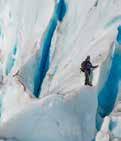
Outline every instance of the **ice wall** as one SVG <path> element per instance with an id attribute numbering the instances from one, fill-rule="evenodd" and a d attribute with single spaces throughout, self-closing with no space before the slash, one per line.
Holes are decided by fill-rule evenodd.
<path id="1" fill-rule="evenodd" d="M 2 108 L 0 128 L 0 137 L 5 138 L 14 138 L 23 141 L 38 141 L 42 140 L 51 141 L 58 141 L 56 140 L 65 141 L 69 140 L 72 141 L 91 141 L 95 135 L 96 129 L 95 130 L 96 125 L 95 121 L 97 109 L 97 93 L 100 92 L 109 96 L 107 93 L 112 81 L 108 82 L 107 79 L 111 79 L 110 71 L 116 76 L 115 80 L 116 82 L 115 89 L 111 91 L 112 93 L 112 98 L 110 102 L 110 105 L 106 104 L 106 100 L 104 100 L 104 108 L 101 100 L 100 102 L 101 106 L 98 110 L 103 115 L 111 111 L 115 102 L 119 79 L 113 70 L 115 64 L 120 57 L 117 44 L 114 44 L 115 48 L 115 52 L 113 52 L 114 58 L 112 59 L 112 54 L 109 53 L 112 43 L 116 39 L 117 28 L 121 21 L 120 19 L 121 7 L 120 9 L 121 1 L 119 0 L 115 1 L 111 0 L 109 5 L 109 0 L 87 0 L 83 1 L 79 0 L 66 0 L 67 8 L 67 12 L 65 6 L 64 1 L 32 0 L 31 2 L 28 0 L 16 1 L 14 0 L 11 2 L 7 0 L 5 1 L 1 1 L 1 40 L 2 52 L 1 56 L 2 60 L 4 78 L 2 98 L 1 102 Z M 91 60 L 93 64 L 98 64 L 99 68 L 94 71 L 93 80 L 93 86 L 92 88 L 84 86 L 84 76 L 82 72 L 80 75 L 80 63 L 85 59 L 87 55 L 91 55 Z M 100 67 L 102 63 L 108 55 L 110 54 L 109 60 L 110 68 L 107 65 L 104 73 L 105 77 L 105 81 L 101 81 L 101 85 L 97 90 L 97 85 Z M 37 99 L 32 95 L 35 94 L 38 98 L 40 87 L 41 89 L 41 96 Z M 115 70 L 119 73 L 120 68 L 118 64 Z M 58 3 L 54 8 L 54 2 Z M 104 99 L 102 95 L 100 99 Z M 17 74 L 13 76 L 18 70 Z M 44 68 L 41 71 L 40 68 Z M 7 77 L 6 74 L 10 74 Z"/>
<path id="2" fill-rule="evenodd" d="M 36 53 L 31 56 L 25 64 L 25 66 L 24 64 L 20 70 L 19 77 L 19 78 L 24 85 L 37 97 L 39 96 L 41 90 L 41 86 L 44 78 L 48 69 L 49 69 L 50 57 L 50 53 L 51 41 L 53 37 L 54 32 L 58 23 L 62 21 L 65 15 L 66 9 L 66 4 L 64 0 L 59 0 L 61 1 L 56 2 L 55 9 L 47 27 L 43 34 L 43 37 L 40 43 L 38 43 L 39 48 Z M 35 45 L 35 49 L 37 46 L 38 45 Z M 28 72 L 28 71 L 30 71 L 29 75 Z"/>
<path id="3" fill-rule="evenodd" d="M 114 105 L 116 101 L 117 96 L 119 88 L 119 86 L 121 79 L 121 74 L 120 76 L 121 68 L 121 64 L 120 66 L 121 59 L 121 55 L 120 38 L 120 27 L 119 25 L 118 30 L 117 40 L 116 42 L 112 44 L 112 48 L 110 54 L 107 58 L 108 59 L 104 62 L 104 66 L 102 68 L 102 72 L 107 71 L 106 77 L 103 73 L 99 75 L 102 76 L 100 77 L 104 76 L 104 82 L 102 87 L 100 91 L 99 90 L 98 99 L 98 106 L 97 117 L 97 122 L 99 117 L 98 116 L 105 117 L 105 116 L 110 114 L 114 107 Z M 107 68 L 108 70 L 108 71 L 104 69 Z"/>
<path id="4" fill-rule="evenodd" d="M 84 81 L 83 75 L 80 76 L 80 74 L 79 70 L 81 61 L 85 59 L 87 55 L 91 55 L 91 59 L 94 64 L 98 63 L 99 65 L 103 61 L 110 47 L 111 42 L 114 40 L 117 27 L 119 25 L 120 21 L 120 20 L 116 18 L 118 17 L 120 13 L 120 9 L 117 5 L 119 4 L 117 3 L 116 2 L 113 6 L 113 2 L 106 8 L 108 2 L 106 0 L 105 2 L 99 1 L 99 2 L 96 8 L 95 5 L 95 1 L 91 1 L 91 2 L 87 0 L 86 2 L 80 1 L 67 1 L 68 6 L 68 10 L 64 19 L 64 20 L 58 29 L 55 33 L 52 42 L 52 50 L 54 50 L 52 56 L 52 61 L 50 65 L 50 67 L 45 78 L 43 82 L 42 89 L 42 94 L 43 96 L 54 93 L 59 93 L 63 94 L 67 93 L 73 89 L 76 89 L 83 85 L 83 81 Z M 94 75 L 94 85 L 96 84 L 98 77 L 98 72 L 96 69 L 95 71 L 97 75 Z M 103 14 L 103 9 L 102 11 L 103 7 L 105 10 L 107 14 Z M 116 12 L 110 12 L 112 8 Z M 104 2 L 104 6 L 102 3 Z"/>
<path id="5" fill-rule="evenodd" d="M 0 124 L 0 137 L 13 138 L 13 137 L 21 141 L 38 141 L 42 140 L 51 141 L 67 141 L 68 139 L 71 141 L 82 141 L 80 140 L 86 141 L 92 139 L 95 131 L 95 123 L 94 125 L 95 119 L 96 109 L 95 105 L 97 105 L 96 94 L 96 92 L 94 88 L 89 88 L 86 90 L 85 88 L 80 90 L 80 93 L 76 92 L 76 94 L 73 94 L 73 93 L 69 96 L 54 95 L 48 96 L 40 100 L 34 102 L 27 106 L 25 104 L 25 106 L 24 110 L 20 112 L 15 117 L 15 115 L 7 121 Z M 87 97 L 91 97 L 88 100 Z M 85 110 L 87 111 L 83 111 L 83 107 Z"/>
<path id="6" fill-rule="evenodd" d="M 49 1 L 45 1 L 43 2 L 38 0 L 34 1 L 31 1 L 31 2 L 28 7 L 28 1 L 26 1 L 22 0 L 21 2 L 17 1 L 12 1 L 11 3 L 8 1 L 1 1 L 1 2 L 3 6 L 1 9 L 0 24 L 1 30 L 1 48 L 3 57 L 2 57 L 4 64 L 4 70 L 5 74 L 7 74 L 11 71 L 15 73 L 22 66 L 23 66 L 31 55 L 36 52 L 37 48 L 37 45 L 40 44 L 40 40 L 41 40 L 45 30 L 46 30 L 48 24 L 52 15 L 54 7 L 54 1 L 48 2 Z M 13 53 L 13 51 L 16 45 L 17 51 L 16 49 L 17 53 L 16 60 L 15 58 Z M 47 4 L 51 6 L 49 8 Z M 14 60 L 15 59 L 15 63 L 13 60 Z M 14 63 L 14 65 L 13 66 L 13 61 Z"/>

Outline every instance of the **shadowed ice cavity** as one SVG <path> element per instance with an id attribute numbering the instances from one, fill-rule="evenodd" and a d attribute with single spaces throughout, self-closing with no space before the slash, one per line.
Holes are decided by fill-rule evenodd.
<path id="1" fill-rule="evenodd" d="M 121 79 L 121 26 L 119 26 L 118 29 L 117 41 L 114 43 L 113 44 L 113 48 L 112 46 L 111 51 L 109 55 L 103 64 L 101 70 L 101 74 L 99 75 L 103 78 L 99 80 L 102 81 L 102 79 L 104 83 L 101 84 L 103 84 L 100 90 L 99 89 L 98 98 L 98 105 L 96 121 L 97 129 L 99 130 L 102 123 L 103 118 L 107 115 L 109 115 L 112 111 L 114 107 L 115 102 L 117 97 L 119 87 L 119 83 Z M 106 71 L 105 73 L 103 72 Z M 102 75 L 105 74 L 107 75 Z"/>
<path id="2" fill-rule="evenodd" d="M 58 21 L 62 21 L 65 15 L 66 11 L 66 5 L 64 0 L 58 0 L 60 1 L 56 3 L 54 12 L 52 17 L 47 28 L 42 41 L 40 47 L 39 51 L 28 60 L 28 61 L 21 69 L 19 78 L 22 82 L 34 95 L 34 96 L 39 97 L 39 96 L 41 89 L 42 83 L 47 71 L 48 71 L 49 67 L 49 58 L 51 43 L 53 36 L 54 32 L 56 29 L 56 28 Z"/>

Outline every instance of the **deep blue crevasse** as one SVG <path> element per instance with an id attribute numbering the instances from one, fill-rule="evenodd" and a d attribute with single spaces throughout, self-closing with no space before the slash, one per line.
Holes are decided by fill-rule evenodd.
<path id="1" fill-rule="evenodd" d="M 54 33 L 56 29 L 57 23 L 58 21 L 62 21 L 67 9 L 66 5 L 64 1 L 65 0 L 61 0 L 56 3 L 55 9 L 52 17 L 46 30 L 40 45 L 40 49 L 35 53 L 37 54 L 32 54 L 32 55 L 26 63 L 20 68 L 19 75 L 18 74 L 19 81 L 21 81 L 24 86 L 30 91 L 30 93 L 37 97 L 39 97 L 44 77 L 45 79 L 46 72 L 47 72 L 49 68 L 50 56 L 50 51 L 51 43 L 53 36 Z"/>
<path id="2" fill-rule="evenodd" d="M 34 94 L 37 98 L 39 96 L 41 89 L 42 83 L 47 71 L 48 71 L 49 67 L 49 58 L 51 43 L 53 35 L 57 25 L 58 20 L 59 21 L 61 22 L 63 19 L 65 15 L 66 11 L 66 5 L 64 0 L 58 0 L 60 1 L 56 4 L 55 8 L 54 13 L 51 19 L 48 27 L 46 32 L 44 36 L 44 39 L 40 48 L 40 51 L 38 56 L 41 56 L 37 58 L 42 58 L 39 61 L 38 68 L 35 75 L 34 82 Z"/>
<path id="3" fill-rule="evenodd" d="M 99 116 L 103 119 L 106 115 L 109 115 L 112 110 L 113 110 L 116 99 L 117 98 L 118 90 L 119 81 L 121 81 L 121 26 L 119 26 L 118 29 L 117 42 L 115 43 L 115 47 L 114 54 L 113 54 L 111 67 L 109 72 L 108 77 L 101 90 L 98 95 L 98 109 L 97 113 L 98 115 Z M 97 128 L 99 129 L 101 125 L 100 126 L 98 122 Z M 98 121 L 99 119 L 96 120 Z M 97 117 L 98 119 L 99 117 Z"/>

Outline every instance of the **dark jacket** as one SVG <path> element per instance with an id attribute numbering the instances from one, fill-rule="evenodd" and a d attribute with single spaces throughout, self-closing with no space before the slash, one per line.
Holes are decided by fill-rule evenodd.
<path id="1" fill-rule="evenodd" d="M 91 72 L 92 69 L 97 67 L 98 66 L 93 66 L 91 62 L 88 60 L 84 60 L 86 61 L 83 61 L 81 65 L 81 70 L 82 68 L 83 72 L 88 72 L 86 71 Z"/>

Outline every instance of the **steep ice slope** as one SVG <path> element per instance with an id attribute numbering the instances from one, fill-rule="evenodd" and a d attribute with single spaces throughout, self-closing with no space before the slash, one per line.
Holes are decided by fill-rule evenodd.
<path id="1" fill-rule="evenodd" d="M 31 56 L 37 52 L 40 46 L 40 43 L 43 37 L 42 37 L 45 31 L 50 20 L 54 10 L 55 2 L 53 1 L 44 1 L 44 2 L 39 0 L 33 1 L 28 5 L 28 1 L 24 1 L 24 0 L 20 2 L 18 1 L 12 1 L 12 3 L 8 1 L 1 1 L 1 6 L 4 5 L 1 9 L 0 20 L 1 34 L 0 39 L 1 37 L 0 43 L 1 41 L 0 54 L 0 60 L 2 64 L 1 66 L 3 70 L 4 80 L 4 85 L 2 86 L 0 98 L 2 105 L 0 109 L 2 110 L 1 120 L 3 121 L 10 118 L 10 117 L 14 115 L 14 113 L 18 113 L 25 105 L 25 100 L 27 104 L 28 102 L 34 100 L 30 100 L 29 95 L 33 95 L 30 91 L 24 92 L 24 90 L 20 88 L 23 87 L 19 81 L 14 80 L 11 75 L 12 75 L 17 72 L 16 71 L 20 70 L 21 66 L 23 66 Z M 6 76 L 9 72 L 11 77 L 6 77 Z M 18 83 L 20 84 L 15 84 Z"/>
<path id="2" fill-rule="evenodd" d="M 109 67 L 108 72 L 109 72 L 106 79 L 107 79 L 104 84 L 104 86 L 100 92 L 98 99 L 99 99 L 98 108 L 98 117 L 97 115 L 98 123 L 98 127 L 99 125 L 99 118 L 100 120 L 99 116 L 103 118 L 104 116 L 109 114 L 112 110 L 112 112 L 110 115 L 110 120 L 107 124 L 105 121 L 105 118 L 103 124 L 102 123 L 103 131 L 102 129 L 97 133 L 96 137 L 96 141 L 100 140 L 101 141 L 107 141 L 111 140 L 111 141 L 115 140 L 120 141 L 121 137 L 120 134 L 121 128 L 120 124 L 121 120 L 121 116 L 120 111 L 121 110 L 120 103 L 120 97 L 121 97 L 120 93 L 120 89 L 121 75 L 120 76 L 121 68 L 121 64 L 120 66 L 121 58 L 121 29 L 120 31 L 121 26 L 119 26 L 118 29 L 117 41 L 114 45 L 114 54 L 112 51 L 112 57 L 108 57 L 108 60 L 110 60 L 111 67 Z M 109 65 L 109 61 L 105 61 L 105 62 L 104 66 Z M 105 84 L 106 82 L 106 86 Z M 116 100 L 117 98 L 117 102 Z"/>
<path id="3" fill-rule="evenodd" d="M 83 1 L 79 0 L 66 0 L 68 9 L 63 21 L 58 25 L 54 34 L 51 45 L 50 62 L 49 70 L 46 75 L 41 89 L 40 99 L 33 99 L 28 96 L 33 95 L 32 90 L 24 92 L 20 83 L 16 83 L 17 80 L 11 77 L 5 77 L 4 87 L 2 86 L 4 90 L 2 101 L 2 110 L 0 128 L 0 137 L 4 139 L 7 138 L 14 138 L 23 141 L 38 141 L 42 140 L 51 141 L 58 141 L 56 140 L 65 141 L 69 140 L 72 141 L 89 141 L 93 139 L 96 129 L 95 121 L 97 106 L 97 95 L 101 87 L 97 89 L 97 84 L 100 67 L 94 73 L 94 87 L 91 88 L 83 86 L 84 80 L 83 74 L 80 75 L 79 69 L 81 61 L 84 60 L 87 55 L 91 55 L 91 58 L 94 64 L 101 64 L 108 54 L 112 43 L 115 40 L 117 32 L 117 28 L 121 21 L 121 7 L 120 9 L 121 0 L 113 1 L 115 0 L 87 0 Z M 1 24 L 2 34 L 4 33 L 4 40 L 1 39 L 1 44 L 3 44 L 5 48 L 2 48 L 3 70 L 5 75 L 6 69 L 11 71 L 10 76 L 26 64 L 30 58 L 38 52 L 40 45 L 43 40 L 43 34 L 49 22 L 53 12 L 54 6 L 54 1 L 39 1 L 41 0 L 32 1 L 29 6 L 27 1 L 22 0 L 22 3 L 18 1 L 14 1 L 11 3 L 6 0 L 7 4 L 1 1 L 3 6 L 1 10 L 3 11 L 1 18 L 2 20 Z M 13 53 L 15 46 L 18 42 L 17 53 Z M 13 57 L 10 60 L 8 56 Z M 10 62 L 8 61 L 13 59 L 14 61 Z M 12 64 L 10 67 L 6 64 Z M 104 82 L 103 80 L 101 85 L 102 87 Z M 37 19 L 37 23 L 33 22 Z M 33 8 L 35 12 L 32 12 Z M 47 16 L 43 14 L 47 13 Z M 3 35 L 0 37 L 3 38 Z"/>
<path id="4" fill-rule="evenodd" d="M 23 64 L 25 64 L 29 57 L 38 49 L 38 45 L 39 45 L 42 39 L 43 34 L 45 31 L 52 15 L 53 14 L 54 6 L 54 1 L 50 1 L 44 0 L 46 1 L 38 0 L 32 0 L 29 4 L 29 0 L 25 1 L 25 0 L 20 1 L 18 0 L 14 0 L 11 2 L 7 0 L 5 1 L 1 1 L 1 5 L 3 5 L 0 16 L 0 21 L 1 37 L 1 41 L 0 39 L 2 46 L 1 48 L 2 52 L 2 56 L 4 67 L 3 66 L 5 75 L 6 74 L 10 73 L 11 69 L 16 72 Z M 13 49 L 14 51 L 16 47 L 16 53 L 13 53 Z"/>
<path id="5" fill-rule="evenodd" d="M 39 97 L 41 91 L 41 87 L 42 83 L 47 71 L 48 71 L 50 63 L 50 53 L 51 43 L 53 36 L 54 33 L 56 29 L 57 25 L 59 25 L 59 22 L 63 22 L 62 21 L 66 13 L 66 4 L 64 0 L 61 0 L 55 4 L 55 6 L 53 14 L 49 22 L 46 30 L 43 36 L 43 39 L 41 40 L 40 47 L 37 51 L 35 55 L 34 53 L 28 60 L 21 68 L 19 74 L 19 80 L 21 80 L 24 85 L 37 97 Z M 30 73 L 27 72 L 30 71 Z"/>
<path id="6" fill-rule="evenodd" d="M 54 93 L 59 93 L 64 94 L 71 91 L 71 90 L 80 88 L 81 85 L 83 85 L 83 75 L 81 75 L 81 80 L 80 78 L 80 74 L 79 69 L 81 61 L 85 59 L 86 55 L 91 55 L 93 63 L 98 63 L 100 64 L 104 59 L 107 54 L 108 51 L 113 40 L 115 39 L 117 31 L 117 26 L 119 25 L 120 21 L 120 6 L 118 6 L 120 2 L 119 0 L 115 2 L 111 0 L 109 5 L 107 1 L 99 1 L 97 7 L 95 7 L 95 1 L 92 1 L 88 0 L 84 2 L 85 1 L 79 1 L 75 0 L 74 2 L 72 1 L 67 1 L 68 5 L 68 10 L 64 19 L 64 20 L 59 27 L 53 38 L 52 47 L 52 61 L 50 67 L 43 84 L 42 92 L 40 96 L 40 97 L 46 95 Z M 98 72 L 96 72 L 97 75 L 94 75 L 94 86 L 96 83 L 98 78 L 97 78 Z"/>
<path id="7" fill-rule="evenodd" d="M 100 91 L 99 90 L 98 101 L 98 109 L 97 114 L 99 114 L 98 116 L 102 117 L 102 118 L 111 113 L 114 107 L 114 105 L 116 101 L 117 96 L 120 89 L 119 90 L 119 86 L 121 79 L 120 73 L 121 71 L 121 64 L 120 66 L 121 58 L 121 48 L 119 44 L 120 43 L 113 43 L 112 46 L 112 51 L 108 57 L 107 59 L 110 60 L 108 61 L 106 60 L 104 63 L 104 67 L 102 69 L 103 72 L 105 67 L 108 68 L 107 75 L 105 77 L 104 83 Z M 100 117 L 97 117 L 97 120 L 99 123 L 98 118 Z M 101 78 L 103 75 L 104 74 L 101 74 Z M 99 128 L 98 126 L 100 125 L 97 125 L 98 129 Z"/>

